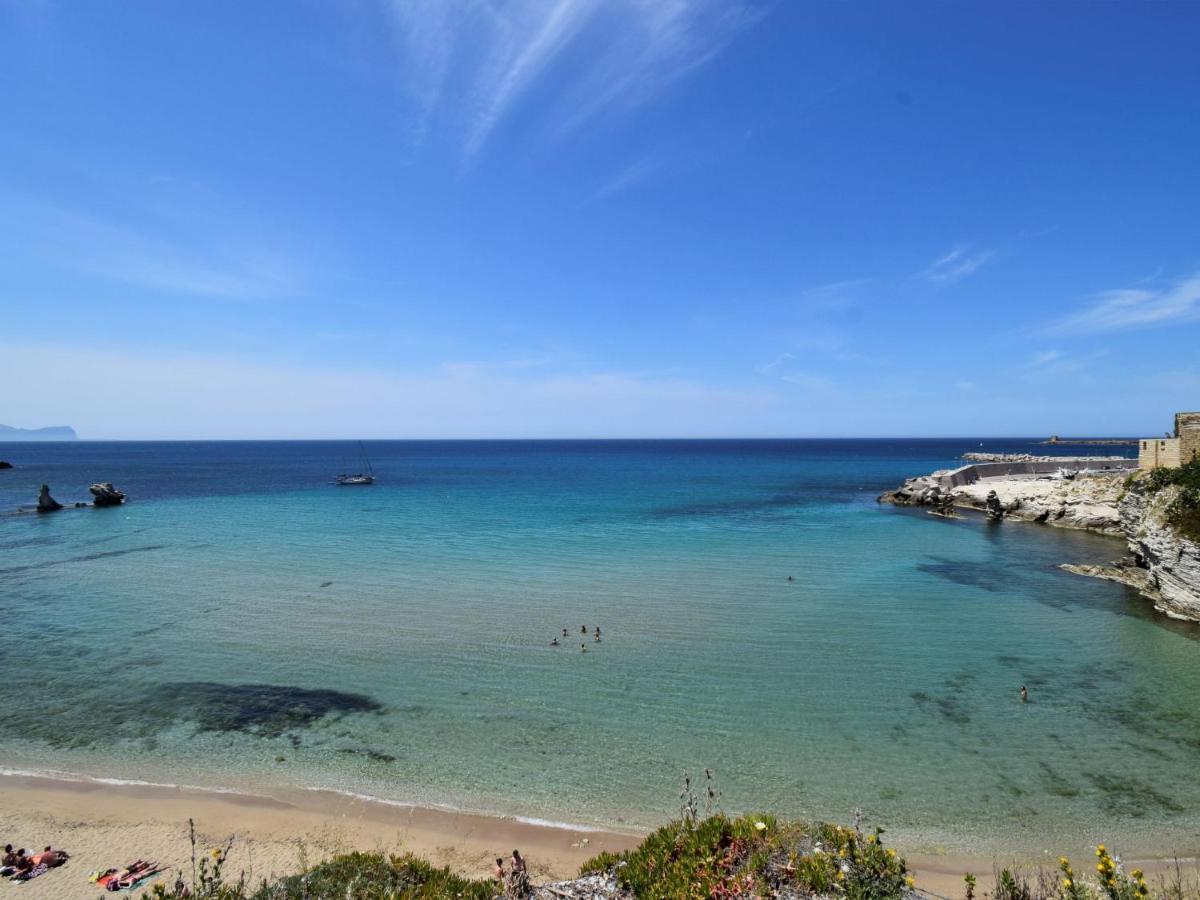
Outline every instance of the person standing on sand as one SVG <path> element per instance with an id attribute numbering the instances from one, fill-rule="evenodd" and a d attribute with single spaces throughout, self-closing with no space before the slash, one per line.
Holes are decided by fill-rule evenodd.
<path id="1" fill-rule="evenodd" d="M 517 850 L 514 850 L 510 861 L 510 870 L 507 881 L 507 892 L 514 897 L 524 897 L 529 896 L 531 890 L 525 861 Z"/>
<path id="2" fill-rule="evenodd" d="M 505 879 L 505 870 L 502 858 L 496 858 L 493 872 L 493 876 L 496 881 L 500 883 L 503 883 Z"/>

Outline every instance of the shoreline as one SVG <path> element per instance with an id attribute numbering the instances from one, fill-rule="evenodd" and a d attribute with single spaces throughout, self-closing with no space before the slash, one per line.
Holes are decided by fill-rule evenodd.
<path id="1" fill-rule="evenodd" d="M 48 844 L 65 849 L 73 855 L 69 864 L 21 887 L 23 896 L 53 900 L 95 895 L 86 873 L 144 857 L 191 874 L 187 819 L 195 819 L 199 853 L 223 844 L 232 835 L 238 836 L 229 857 L 228 872 L 245 871 L 251 884 L 262 878 L 290 874 L 337 854 L 355 850 L 412 853 L 438 865 L 447 865 L 464 876 L 487 877 L 495 857 L 507 857 L 515 846 L 529 859 L 531 872 L 539 879 L 575 877 L 581 864 L 602 851 L 618 851 L 637 846 L 643 835 L 583 829 L 383 802 L 332 791 L 289 789 L 262 795 L 222 790 L 5 773 L 0 775 L 0 827 L 8 843 L 38 849 Z M 173 882 L 176 872 L 167 870 L 159 876 Z"/>
<path id="2" fill-rule="evenodd" d="M 143 784 L 80 776 L 58 777 L 0 771 L 0 829 L 13 845 L 37 848 L 50 844 L 73 854 L 69 864 L 23 886 L 21 895 L 48 900 L 92 897 L 95 892 L 86 874 L 139 858 L 154 859 L 168 868 L 157 877 L 173 882 L 177 869 L 191 876 L 188 818 L 195 819 L 198 855 L 236 836 L 226 872 L 245 872 L 249 883 L 293 873 L 338 854 L 357 850 L 413 854 L 466 876 L 487 878 L 494 857 L 506 857 L 516 846 L 529 861 L 535 881 L 574 878 L 581 864 L 604 850 L 616 852 L 636 847 L 646 833 L 627 833 L 422 807 L 327 790 L 287 790 L 258 794 L 222 789 Z M 910 853 L 898 845 L 922 890 L 946 897 L 961 897 L 964 872 L 976 874 L 981 891 L 989 888 L 999 867 L 1054 867 L 1056 856 L 1015 853 Z M 1177 859 L 1190 876 L 1200 871 L 1197 855 L 1129 858 L 1125 863 L 1142 867 L 1150 878 L 1171 872 Z"/>

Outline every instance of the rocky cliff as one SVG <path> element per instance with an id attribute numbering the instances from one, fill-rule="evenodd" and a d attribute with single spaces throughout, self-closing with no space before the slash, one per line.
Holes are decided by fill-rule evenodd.
<path id="1" fill-rule="evenodd" d="M 1144 482 L 1135 482 L 1125 493 L 1119 505 L 1122 525 L 1132 557 L 1133 567 L 1145 572 L 1145 587 L 1138 588 L 1154 601 L 1156 609 L 1176 618 L 1200 621 L 1200 544 L 1187 538 L 1169 523 L 1169 511 L 1183 489 L 1177 485 L 1170 485 L 1154 493 Z"/>

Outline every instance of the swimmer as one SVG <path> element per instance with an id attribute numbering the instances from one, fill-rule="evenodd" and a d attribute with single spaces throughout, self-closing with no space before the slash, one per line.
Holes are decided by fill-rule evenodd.
<path id="1" fill-rule="evenodd" d="M 581 652 L 582 652 L 586 653 L 587 651 L 586 645 L 583 643 L 581 643 Z"/>
<path id="2" fill-rule="evenodd" d="M 550 643 L 550 645 L 555 647 L 559 646 L 559 642 L 557 637 L 555 637 Z"/>
<path id="3" fill-rule="evenodd" d="M 1021 700 L 1024 704 L 1028 702 L 1028 692 L 1026 686 L 1022 684 L 1020 691 Z"/>

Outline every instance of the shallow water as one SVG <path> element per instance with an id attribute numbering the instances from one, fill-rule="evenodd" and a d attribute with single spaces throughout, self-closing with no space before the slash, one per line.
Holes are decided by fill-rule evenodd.
<path id="1" fill-rule="evenodd" d="M 380 482 L 372 488 L 334 488 L 328 481 L 355 448 L 333 443 L 26 444 L 0 448 L 20 468 L 0 473 L 0 510 L 30 503 L 44 480 L 61 502 L 85 497 L 87 483 L 110 479 L 132 497 L 124 508 L 0 517 L 0 608 L 14 635 L 0 653 L 0 766 L 246 789 L 313 786 L 400 800 L 596 825 L 652 826 L 677 811 L 681 771 L 715 770 L 725 807 L 847 820 L 856 807 L 911 846 L 1035 850 L 1105 838 L 1131 850 L 1189 850 L 1200 835 L 1200 646 L 1197 629 L 1162 619 L 1125 587 L 1061 573 L 1058 562 L 1104 562 L 1124 552 L 1119 540 L 1019 523 L 951 522 L 874 503 L 874 495 L 909 475 L 949 464 L 974 441 L 382 442 L 368 445 Z M 579 626 L 600 623 L 604 642 L 580 652 Z M 987 449 L 1031 449 L 1020 442 L 986 440 Z M 1018 702 L 1019 684 L 1029 685 L 1032 703 Z"/>

